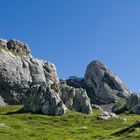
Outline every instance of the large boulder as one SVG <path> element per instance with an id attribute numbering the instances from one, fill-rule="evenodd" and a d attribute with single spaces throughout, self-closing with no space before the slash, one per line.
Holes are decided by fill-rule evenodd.
<path id="1" fill-rule="evenodd" d="M 89 99 L 85 90 L 80 88 L 80 89 L 73 88 L 61 83 L 59 92 L 56 92 L 55 89 L 49 87 L 44 84 L 40 86 L 41 85 L 34 85 L 30 90 L 30 95 L 28 100 L 25 104 L 23 110 L 28 111 L 30 111 L 34 113 L 41 113 L 49 115 L 63 115 L 68 109 L 71 110 L 84 113 L 87 114 L 91 114 L 92 112 L 92 108 L 90 103 L 90 99 Z"/>
<path id="2" fill-rule="evenodd" d="M 23 110 L 25 111 L 29 111 L 35 113 L 41 113 L 49 115 L 63 115 L 68 109 L 71 110 L 81 112 L 87 114 L 91 114 L 92 112 L 92 108 L 90 103 L 90 99 L 89 99 L 85 90 L 81 88 L 79 89 L 67 86 L 66 83 L 60 83 L 58 87 L 56 86 L 47 86 L 46 84 L 38 85 L 38 84 L 31 87 L 32 88 L 28 91 L 30 94 L 30 95 L 27 101 L 24 106 Z"/>
<path id="3" fill-rule="evenodd" d="M 32 85 L 40 84 L 44 83 L 49 86 L 56 87 L 58 86 L 59 81 L 56 70 L 55 66 L 52 63 L 34 58 L 31 54 L 27 55 L 14 55 L 11 51 L 4 49 L 1 48 L 0 51 L 0 95 L 4 100 L 5 103 L 10 104 L 19 104 L 24 103 L 24 102 L 28 97 L 28 91 Z"/>
<path id="4" fill-rule="evenodd" d="M 65 106 L 60 98 L 58 93 L 57 93 L 52 89 L 44 84 L 45 85 L 34 85 L 30 90 L 30 95 L 28 101 L 25 105 L 23 109 L 26 111 L 30 111 L 34 113 L 40 113 L 50 115 L 60 116 L 64 114 L 67 110 L 67 107 Z"/>
<path id="5" fill-rule="evenodd" d="M 1 38 L 0 43 L 0 99 L 0 106 L 7 105 L 24 104 L 23 111 L 30 111 L 36 113 L 41 113 L 51 115 L 62 115 L 69 109 L 81 112 L 88 114 L 92 113 L 92 109 L 91 106 L 90 101 L 85 90 L 81 88 L 80 89 L 72 88 L 66 85 L 60 84 L 55 67 L 52 63 L 34 58 L 30 53 L 28 49 L 27 45 L 17 40 L 2 40 Z M 22 51 L 17 51 L 18 48 L 22 49 Z M 73 91 L 71 95 L 71 90 Z"/>
<path id="6" fill-rule="evenodd" d="M 101 62 L 97 61 L 92 61 L 88 66 L 85 75 L 85 82 L 88 88 L 87 87 L 87 91 L 92 103 L 95 104 L 103 104 L 116 103 L 122 101 L 122 99 L 125 100 L 123 99 L 127 100 L 130 95 L 131 94 L 129 90 L 123 82 L 113 73 L 104 65 Z"/>
<path id="7" fill-rule="evenodd" d="M 111 112 L 118 114 L 125 112 L 127 110 L 125 101 L 124 103 L 122 102 L 123 103 L 119 102 L 115 104 L 114 104 L 111 109 Z"/>
<path id="8" fill-rule="evenodd" d="M 60 97 L 68 109 L 80 112 L 82 112 L 87 114 L 91 114 L 92 113 L 92 109 L 89 97 L 88 97 L 85 89 L 79 88 L 74 88 L 69 86 L 65 83 L 62 84 L 61 82 L 60 86 L 60 90 L 61 92 Z"/>
<path id="9" fill-rule="evenodd" d="M 138 94 L 132 94 L 129 98 L 127 104 L 126 103 L 126 108 L 134 113 L 140 114 L 140 95 Z"/>

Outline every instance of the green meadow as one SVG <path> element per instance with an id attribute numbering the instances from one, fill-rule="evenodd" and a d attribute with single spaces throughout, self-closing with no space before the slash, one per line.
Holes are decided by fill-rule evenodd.
<path id="1" fill-rule="evenodd" d="M 101 111 L 97 110 L 93 110 L 93 115 L 86 115 L 81 113 L 73 112 L 68 112 L 63 116 L 51 116 L 38 114 L 24 113 L 18 111 L 23 107 L 21 106 L 6 106 L 4 107 L 0 107 L 0 140 L 126 140 L 139 140 L 140 138 L 140 129 L 138 128 L 134 128 L 134 130 L 130 132 L 131 131 L 126 131 L 126 132 L 119 135 L 113 135 L 117 132 L 130 126 L 140 119 L 140 115 L 130 114 L 127 112 L 123 114 L 120 114 L 118 118 L 111 119 L 106 121 L 107 120 L 100 120 L 98 117 Z"/>

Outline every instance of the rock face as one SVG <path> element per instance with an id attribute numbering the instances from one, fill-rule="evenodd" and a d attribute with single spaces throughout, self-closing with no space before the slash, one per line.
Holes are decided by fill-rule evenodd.
<path id="1" fill-rule="evenodd" d="M 134 113 L 140 114 L 140 95 L 138 94 L 132 94 L 128 100 L 127 105 L 126 103 L 126 108 Z"/>
<path id="2" fill-rule="evenodd" d="M 11 104 L 21 103 L 25 98 L 28 90 L 31 86 L 40 83 L 44 83 L 48 85 L 52 85 L 59 82 L 57 81 L 59 81 L 57 76 L 55 66 L 52 64 L 48 62 L 44 61 L 31 57 L 27 57 L 21 56 L 23 57 L 17 56 L 15 56 L 11 53 L 4 50 L 0 50 L 0 74 L 0 91 L 1 95 L 4 99 L 6 103 Z"/>
<path id="3" fill-rule="evenodd" d="M 27 55 L 22 54 L 22 56 L 20 55 L 14 55 L 12 52 L 14 51 L 11 51 L 4 49 L 1 48 L 0 51 L 0 95 L 4 100 L 5 103 L 10 104 L 20 104 L 24 102 L 28 97 L 29 92 L 28 91 L 32 85 L 40 84 L 44 83 L 47 85 L 51 86 L 56 84 L 59 82 L 55 67 L 52 63 L 45 61 L 37 59 L 31 56 L 31 54 Z M 16 46 L 17 47 L 23 47 L 24 45 L 24 49 L 28 52 L 29 51 L 26 45 L 25 44 L 18 41 L 12 40 L 7 41 L 5 40 L 0 40 L 1 43 L 0 44 L 4 44 L 4 42 L 7 42 L 7 46 L 10 50 L 10 44 L 12 45 L 11 48 Z"/>
<path id="4" fill-rule="evenodd" d="M 49 87 L 48 88 L 45 84 L 43 85 L 35 85 L 31 88 L 30 92 L 30 96 L 28 101 L 24 107 L 24 110 L 30 111 L 34 113 L 41 113 L 49 115 L 61 116 L 62 115 L 67 111 L 67 107 L 65 106 L 60 98 L 58 93 L 57 93 L 52 89 Z"/>
<path id="5" fill-rule="evenodd" d="M 111 109 L 111 112 L 118 114 L 122 113 L 127 110 L 126 108 L 126 104 L 124 103 L 117 103 L 116 105 L 115 103 Z"/>
<path id="6" fill-rule="evenodd" d="M 52 63 L 34 58 L 31 54 L 27 44 L 25 44 L 17 40 L 4 40 L 0 39 L 0 106 L 6 105 L 19 104 L 24 104 L 23 110 L 30 111 L 36 113 L 41 113 L 51 115 L 62 115 L 69 109 L 81 112 L 88 114 L 92 113 L 92 109 L 91 106 L 90 101 L 85 90 L 81 88 L 73 88 L 59 82 L 59 78 L 58 78 L 55 66 Z"/>
<path id="7" fill-rule="evenodd" d="M 117 112 L 125 108 L 132 110 L 132 112 L 140 114 L 140 96 L 131 94 L 130 92 L 123 82 L 104 65 L 98 61 L 94 61 L 89 64 L 86 71 L 84 78 L 80 78 L 73 76 L 69 79 L 65 81 L 59 81 L 55 67 L 52 63 L 34 58 L 31 54 L 28 45 L 20 41 L 16 40 L 6 40 L 0 39 L 0 106 L 16 104 L 24 104 L 24 110 L 29 111 L 36 113 L 41 113 L 51 115 L 63 115 L 68 109 L 88 114 L 92 114 L 92 107 L 101 109 L 101 110 L 110 112 L 110 110 Z M 125 105 L 127 100 L 128 100 L 127 105 Z"/>
<path id="8" fill-rule="evenodd" d="M 30 50 L 28 45 L 20 41 L 13 39 L 8 40 L 0 39 L 0 47 L 4 47 L 3 48 L 8 50 L 11 51 L 22 54 L 27 55 L 30 53 Z"/>
<path id="9" fill-rule="evenodd" d="M 79 88 L 74 88 L 67 85 L 65 84 L 67 83 L 62 83 L 64 84 L 60 84 L 60 87 L 61 93 L 60 97 L 68 109 L 76 111 L 81 112 L 88 114 L 91 114 L 92 112 L 92 108 L 91 106 L 89 97 L 88 97 L 85 89 Z"/>
<path id="10" fill-rule="evenodd" d="M 104 65 L 101 62 L 97 61 L 92 61 L 88 66 L 85 75 L 85 83 L 87 84 L 88 90 L 88 94 L 90 98 L 92 103 L 94 103 L 96 99 L 98 103 L 101 104 L 106 104 L 119 102 L 122 99 L 128 99 L 129 95 L 130 97 L 130 92 L 123 82 L 114 74 Z"/>
<path id="11" fill-rule="evenodd" d="M 71 110 L 80 112 L 88 114 L 91 114 L 92 112 L 91 103 L 90 105 L 90 100 L 87 95 L 85 90 L 83 89 L 78 89 L 70 87 L 63 83 L 63 84 L 61 83 L 58 88 L 60 88 L 59 89 L 47 87 L 45 84 L 41 85 L 34 85 L 29 92 L 30 92 L 29 100 L 26 103 L 23 109 L 27 111 L 30 111 L 36 113 L 41 113 L 49 115 L 63 115 L 68 109 Z"/>

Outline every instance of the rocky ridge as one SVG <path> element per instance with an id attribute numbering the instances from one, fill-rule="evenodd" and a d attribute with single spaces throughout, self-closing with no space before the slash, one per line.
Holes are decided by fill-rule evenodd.
<path id="1" fill-rule="evenodd" d="M 126 110 L 130 110 L 134 113 L 140 113 L 140 100 L 139 95 L 133 95 L 122 81 L 103 64 L 99 61 L 92 61 L 87 67 L 84 78 L 71 77 L 70 79 L 64 80 L 59 80 L 55 66 L 55 65 L 47 61 L 41 60 L 33 57 L 30 50 L 28 45 L 20 41 L 14 39 L 6 40 L 0 39 L 0 95 L 0 105 L 2 106 L 10 104 L 23 104 L 24 106 L 23 111 L 29 111 L 35 113 L 41 113 L 51 115 L 63 115 L 67 110 L 71 110 L 80 112 L 88 114 L 92 114 L 92 107 L 100 109 L 104 112 L 107 111 L 109 115 L 112 112 L 118 112 Z M 108 116 L 105 112 L 105 116 Z M 111 116 L 106 118 L 112 117 Z"/>
<path id="2" fill-rule="evenodd" d="M 10 51 L 14 53 L 17 53 L 23 55 L 29 55 L 30 54 L 30 50 L 28 45 L 18 40 L 14 39 L 7 40 L 5 39 L 0 39 L 0 47 L 8 51 Z"/>
<path id="3" fill-rule="evenodd" d="M 30 53 L 29 49 L 26 44 L 16 40 L 2 40 L 1 38 L 0 43 L 0 66 L 1 64 L 0 71 L 0 99 L 1 99 L 0 103 L 1 105 L 12 104 L 24 104 L 24 110 L 29 111 L 36 113 L 39 112 L 44 114 L 53 115 L 62 115 L 67 111 L 65 110 L 71 109 L 85 113 L 90 114 L 92 111 L 90 101 L 86 93 L 87 92 L 80 89 L 71 88 L 74 92 L 72 94 L 70 98 L 70 100 L 74 100 L 74 103 L 70 103 L 71 106 L 67 108 L 62 100 L 63 99 L 64 101 L 64 97 L 63 92 L 67 90 L 66 89 L 63 85 L 62 92 L 60 89 L 59 80 L 55 66 L 51 63 L 46 61 L 37 59 L 33 57 Z M 85 109 L 82 108 L 81 101 L 86 105 Z M 20 52 L 19 53 L 18 49 L 22 49 L 20 48 L 25 48 Z M 70 96 L 70 91 L 67 92 Z M 80 102 L 76 104 L 75 101 L 76 101 Z M 67 88 L 70 88 L 70 87 L 67 86 Z M 83 96 L 81 95 L 83 92 Z"/>
<path id="4" fill-rule="evenodd" d="M 67 79 L 66 81 L 69 86 L 77 87 L 80 88 L 80 87 L 86 90 L 89 97 L 91 101 L 91 104 L 95 105 L 99 105 L 104 111 L 106 111 L 110 112 L 118 110 L 123 107 L 124 107 L 128 99 L 131 95 L 131 92 L 123 82 L 118 78 L 116 74 L 112 73 L 104 64 L 99 61 L 92 61 L 87 67 L 85 74 L 85 77 L 83 78 Z"/>
<path id="5" fill-rule="evenodd" d="M 97 61 L 92 61 L 88 66 L 85 75 L 85 82 L 89 88 L 91 88 L 94 95 L 98 98 L 104 103 L 106 104 L 111 103 L 115 103 L 121 100 L 119 99 L 121 98 L 126 99 L 130 96 L 130 92 L 129 90 L 123 82 L 113 73 L 104 65 L 101 62 Z"/>
<path id="6" fill-rule="evenodd" d="M 140 95 L 138 94 L 133 93 L 128 100 L 128 101 L 125 107 L 126 107 L 126 110 L 129 110 L 134 113 L 140 114 Z"/>

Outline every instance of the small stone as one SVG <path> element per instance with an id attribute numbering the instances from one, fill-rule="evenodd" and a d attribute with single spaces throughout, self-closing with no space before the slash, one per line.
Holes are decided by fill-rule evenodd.
<path id="1" fill-rule="evenodd" d="M 117 118 L 117 115 L 114 113 L 112 113 L 104 111 L 104 112 L 101 113 L 99 117 L 99 119 L 103 120 L 107 120 L 111 118 Z"/>

